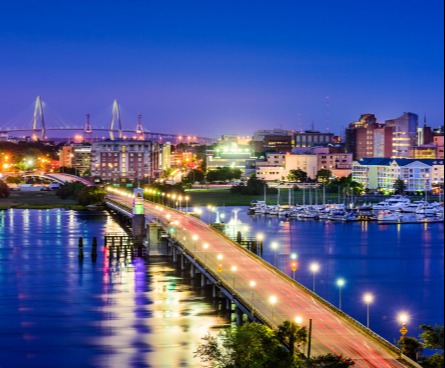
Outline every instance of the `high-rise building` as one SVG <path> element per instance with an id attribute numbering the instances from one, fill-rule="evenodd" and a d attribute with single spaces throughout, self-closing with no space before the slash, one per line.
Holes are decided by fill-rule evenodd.
<path id="1" fill-rule="evenodd" d="M 406 111 L 403 115 L 395 119 L 387 120 L 385 126 L 393 128 L 392 145 L 392 158 L 411 158 L 410 154 L 413 152 L 413 148 L 417 145 L 417 137 L 418 119 L 418 115 Z"/>
<path id="2" fill-rule="evenodd" d="M 359 120 L 350 124 L 345 132 L 345 148 L 347 153 L 352 153 L 354 159 L 359 159 L 369 157 L 373 157 L 375 154 L 375 137 L 376 139 L 375 131 L 379 129 L 378 142 L 377 147 L 383 154 L 384 150 L 385 136 L 384 138 L 385 131 L 380 129 L 384 127 L 378 123 L 374 114 L 364 114 L 360 116 Z"/>

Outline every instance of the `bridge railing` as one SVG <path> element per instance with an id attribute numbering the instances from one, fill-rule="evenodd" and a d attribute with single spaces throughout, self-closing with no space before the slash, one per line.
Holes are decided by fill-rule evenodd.
<path id="1" fill-rule="evenodd" d="M 266 261 L 259 256 L 253 253 L 230 238 L 223 233 L 198 219 L 193 217 L 194 220 L 203 224 L 211 231 L 223 238 L 248 256 L 259 262 L 265 267 L 277 274 L 284 280 L 293 286 L 298 288 L 305 293 L 326 307 L 332 312 L 349 323 L 375 341 L 381 346 L 397 355 L 405 363 L 414 368 L 422 368 L 420 365 L 402 353 L 400 349 L 353 318 L 339 309 L 335 306 L 306 287 Z M 205 257 L 197 252 L 188 244 L 183 243 L 177 235 L 172 238 L 177 242 L 180 243 L 190 256 L 199 261 L 202 266 L 229 292 L 236 296 L 236 299 L 240 301 L 244 306 L 254 312 L 255 316 L 265 324 L 272 328 L 277 328 L 275 323 L 255 309 L 254 305 L 241 295 L 232 286 L 230 282 L 223 279 L 221 275 L 211 269 L 207 266 Z M 162 217 L 162 221 L 159 217 L 157 223 L 168 230 L 170 224 L 166 219 Z M 153 202 L 147 201 L 152 204 L 169 210 L 177 213 L 181 215 L 186 215 L 182 212 Z"/>

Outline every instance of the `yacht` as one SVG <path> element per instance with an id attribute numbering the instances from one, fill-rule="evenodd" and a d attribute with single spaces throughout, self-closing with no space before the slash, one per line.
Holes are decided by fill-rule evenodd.
<path id="1" fill-rule="evenodd" d="M 379 223 L 393 223 L 398 222 L 396 223 L 402 222 L 402 215 L 391 211 L 383 211 L 378 214 L 377 219 Z"/>
<path id="2" fill-rule="evenodd" d="M 404 206 L 411 202 L 409 198 L 399 195 L 395 195 L 377 204 L 372 207 L 373 210 L 389 210 L 391 211 L 398 210 Z"/>

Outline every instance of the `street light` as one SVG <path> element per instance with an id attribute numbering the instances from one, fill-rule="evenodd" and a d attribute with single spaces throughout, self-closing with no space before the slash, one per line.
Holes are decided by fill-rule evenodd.
<path id="1" fill-rule="evenodd" d="M 203 247 L 205 254 L 205 256 L 204 263 L 206 267 L 207 260 L 207 256 L 208 252 L 207 251 L 209 247 L 209 244 L 208 243 L 205 243 L 204 242 Z"/>
<path id="2" fill-rule="evenodd" d="M 292 277 L 295 281 L 295 274 L 298 268 L 298 264 L 297 259 L 298 257 L 296 253 L 292 253 L 290 257 L 292 261 L 291 263 Z"/>
<path id="3" fill-rule="evenodd" d="M 258 245 L 257 250 L 257 255 L 262 256 L 262 251 L 264 238 L 265 238 L 264 234 L 260 233 L 259 232 L 256 236 L 257 244 Z M 258 251 L 259 249 L 259 253 Z"/>
<path id="4" fill-rule="evenodd" d="M 275 319 L 275 305 L 277 302 L 277 298 L 275 296 L 271 296 L 269 299 L 269 303 L 271 304 L 272 308 L 272 321 L 276 320 Z"/>
<path id="5" fill-rule="evenodd" d="M 250 281 L 250 283 L 249 284 L 252 290 L 251 298 L 251 302 L 253 303 L 254 297 L 254 293 L 256 285 L 256 282 L 254 281 Z"/>
<path id="6" fill-rule="evenodd" d="M 315 294 L 316 288 L 315 277 L 317 273 L 318 273 L 320 269 L 320 265 L 318 263 L 314 262 L 310 264 L 310 270 L 313 274 L 313 286 L 312 290 Z"/>
<path id="7" fill-rule="evenodd" d="M 403 353 L 404 349 L 404 344 L 405 336 L 408 331 L 406 325 L 409 321 L 409 316 L 407 313 L 403 312 L 399 314 L 398 319 L 399 321 L 402 325 L 401 329 L 399 331 L 401 334 L 401 340 L 400 338 L 401 344 L 401 354 Z"/>
<path id="8" fill-rule="evenodd" d="M 346 281 L 342 278 L 338 278 L 340 279 L 337 279 L 336 283 L 339 288 L 339 309 L 342 310 L 342 287 L 345 285 Z"/>
<path id="9" fill-rule="evenodd" d="M 196 245 L 197 241 L 199 238 L 196 234 L 192 236 L 192 240 L 194 241 L 194 249 L 196 252 Z"/>
<path id="10" fill-rule="evenodd" d="M 237 266 L 233 266 L 232 265 L 231 270 L 233 274 L 232 273 L 233 288 L 235 291 L 235 282 L 236 280 L 235 275 L 237 270 Z"/>
<path id="11" fill-rule="evenodd" d="M 365 295 L 364 293 L 363 301 L 366 303 L 367 307 L 367 327 L 369 330 L 370 322 L 370 305 L 374 300 L 374 296 L 370 293 L 366 293 Z"/>
<path id="12" fill-rule="evenodd" d="M 218 254 L 217 257 L 218 265 L 217 270 L 218 272 L 222 272 L 223 268 L 223 266 L 221 262 L 223 259 L 224 258 L 222 254 Z"/>
<path id="13" fill-rule="evenodd" d="M 186 208 L 186 213 L 188 213 L 189 204 L 190 196 L 186 195 L 188 196 L 185 196 Z"/>
<path id="14" fill-rule="evenodd" d="M 274 267 L 278 266 L 276 264 L 276 262 L 277 250 L 279 246 L 280 245 L 276 242 L 272 242 L 271 245 L 272 250 L 273 248 L 274 254 Z"/>

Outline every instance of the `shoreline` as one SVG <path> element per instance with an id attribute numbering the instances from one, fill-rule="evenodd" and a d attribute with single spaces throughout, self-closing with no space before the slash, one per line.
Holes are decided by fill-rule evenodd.
<path id="1" fill-rule="evenodd" d="M 55 191 L 28 192 L 12 191 L 9 197 L 0 199 L 0 210 L 17 209 L 49 209 L 60 208 L 70 210 L 84 210 L 86 207 L 78 205 L 76 201 L 72 200 L 64 200 L 56 196 Z"/>

